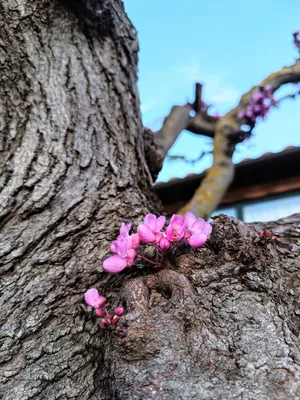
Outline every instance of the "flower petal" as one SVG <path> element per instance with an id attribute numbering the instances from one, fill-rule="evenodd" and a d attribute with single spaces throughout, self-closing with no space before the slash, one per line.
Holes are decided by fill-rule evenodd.
<path id="1" fill-rule="evenodd" d="M 127 265 L 125 259 L 122 258 L 118 255 L 114 255 L 104 260 L 103 264 L 103 268 L 106 272 L 114 274 L 115 273 L 117 273 L 123 270 Z"/>
<path id="2" fill-rule="evenodd" d="M 120 235 L 119 235 L 117 240 L 114 243 L 116 251 L 116 252 L 120 257 L 124 258 L 126 257 L 127 245 L 127 239 Z"/>
<path id="3" fill-rule="evenodd" d="M 131 228 L 132 224 L 131 222 L 127 223 L 128 224 L 123 223 L 121 224 L 120 233 L 121 236 L 125 237 L 129 235 L 129 232 Z"/>
<path id="4" fill-rule="evenodd" d="M 203 233 L 207 235 L 207 236 L 211 234 L 212 230 L 212 225 L 209 223 L 205 222 L 205 227 L 204 225 Z"/>
<path id="5" fill-rule="evenodd" d="M 127 249 L 126 264 L 128 266 L 132 266 L 136 257 L 136 251 L 133 249 L 129 249 L 128 251 Z"/>
<path id="6" fill-rule="evenodd" d="M 191 212 L 187 212 L 185 216 L 185 220 L 187 225 L 190 230 L 193 224 L 196 220 L 196 216 Z"/>
<path id="7" fill-rule="evenodd" d="M 138 232 L 140 240 L 147 243 L 151 243 L 155 241 L 155 234 L 154 234 L 149 226 L 144 224 L 142 224 L 138 226 Z"/>
<path id="8" fill-rule="evenodd" d="M 84 295 L 85 302 L 90 306 L 91 306 L 97 309 L 98 308 L 100 308 L 106 301 L 106 299 L 104 297 L 100 296 L 97 289 L 94 288 L 88 289 Z"/>
<path id="9" fill-rule="evenodd" d="M 155 243 L 157 243 L 157 245 L 160 241 L 163 235 L 163 233 L 162 232 L 158 232 L 157 234 L 156 232 L 155 239 Z"/>
<path id="10" fill-rule="evenodd" d="M 191 231 L 194 233 L 201 233 L 203 230 L 205 226 L 205 222 L 206 223 L 204 219 L 200 218 L 198 218 L 193 224 L 191 228 Z"/>
<path id="11" fill-rule="evenodd" d="M 156 233 L 160 232 L 165 224 L 166 220 L 166 217 L 165 216 L 161 216 L 157 219 L 156 224 L 155 231 Z"/>
<path id="12" fill-rule="evenodd" d="M 144 219 L 144 224 L 148 226 L 153 231 L 155 231 L 156 223 L 156 221 L 157 217 L 153 214 L 147 214 Z"/>
<path id="13" fill-rule="evenodd" d="M 168 240 L 171 241 L 173 240 L 173 234 L 172 227 L 169 223 L 169 225 L 166 229 L 165 234 Z"/>
<path id="14" fill-rule="evenodd" d="M 206 241 L 208 236 L 203 233 L 196 233 L 198 234 L 190 235 L 192 236 L 188 239 L 188 243 L 193 247 L 199 247 L 203 245 Z"/>
<path id="15" fill-rule="evenodd" d="M 137 249 L 140 245 L 140 238 L 138 233 L 133 233 L 135 234 L 130 235 L 131 243 L 131 245 L 133 249 Z"/>
<path id="16" fill-rule="evenodd" d="M 170 223 L 175 230 L 179 232 L 183 232 L 181 231 L 184 230 L 186 226 L 186 223 L 185 218 L 179 215 L 173 215 L 173 216 L 170 222 Z M 174 217 L 174 220 L 173 218 Z M 173 222 L 172 220 L 173 219 Z"/>
<path id="17" fill-rule="evenodd" d="M 111 243 L 110 248 L 111 252 L 116 253 L 117 253 L 117 250 L 115 244 L 116 241 L 115 241 Z"/>

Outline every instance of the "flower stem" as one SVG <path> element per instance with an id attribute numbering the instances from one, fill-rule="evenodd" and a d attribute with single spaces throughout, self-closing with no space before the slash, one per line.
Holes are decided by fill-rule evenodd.
<path id="1" fill-rule="evenodd" d="M 139 255 L 137 255 L 137 259 L 138 258 L 142 259 L 154 265 L 157 265 L 157 263 L 151 260 L 150 260 L 147 258 L 143 256 Z"/>

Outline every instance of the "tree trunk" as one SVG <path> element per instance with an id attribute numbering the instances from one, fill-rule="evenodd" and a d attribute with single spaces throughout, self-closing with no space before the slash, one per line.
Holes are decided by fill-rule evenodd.
<path id="1" fill-rule="evenodd" d="M 0 395 L 5 400 L 42 399 L 275 399 L 300 398 L 299 299 L 300 236 L 299 215 L 272 225 L 277 241 L 258 236 L 257 228 L 223 216 L 215 220 L 213 232 L 206 246 L 195 251 L 182 245 L 158 273 L 142 264 L 117 276 L 109 276 L 100 271 L 101 260 L 106 256 L 108 245 L 116 236 L 121 221 L 140 222 L 145 212 L 157 210 L 158 206 L 150 190 L 151 180 L 141 122 L 137 89 L 137 35 L 126 16 L 119 0 L 70 1 L 59 3 L 0 0 L 0 144 L 1 153 L 0 204 L 1 328 Z M 83 293 L 89 287 L 97 287 L 112 306 L 125 302 L 126 312 L 114 333 L 100 330 L 93 315 L 83 303 Z"/>
<path id="2" fill-rule="evenodd" d="M 89 287 L 106 287 L 105 293 L 109 298 L 108 274 L 99 274 L 101 262 L 107 252 L 109 242 L 115 238 L 122 220 L 136 220 L 151 208 L 150 175 L 145 161 L 137 84 L 137 58 L 138 44 L 135 31 L 124 11 L 121 1 L 96 1 L 80 2 L 70 10 L 69 5 L 45 1 L 33 2 L 0 0 L 0 148 L 1 192 L 0 196 L 1 316 L 1 382 L 0 397 L 7 399 L 48 399 L 65 398 L 90 399 L 99 386 L 98 371 L 102 369 L 103 339 L 95 323 L 81 306 L 84 292 Z"/>

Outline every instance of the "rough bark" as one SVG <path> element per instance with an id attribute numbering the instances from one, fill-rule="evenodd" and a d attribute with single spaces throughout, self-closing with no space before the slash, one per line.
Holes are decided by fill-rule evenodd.
<path id="1" fill-rule="evenodd" d="M 213 234 L 205 247 L 192 251 L 183 245 L 158 273 L 141 262 L 136 267 L 112 278 L 100 271 L 101 260 L 105 257 L 109 242 L 115 238 L 121 221 L 139 221 L 146 211 L 155 211 L 157 204 L 150 191 L 151 178 L 146 161 L 136 82 L 138 48 L 135 30 L 129 22 L 119 1 L 70 1 L 65 3 L 31 2 L 1 0 L 0 5 L 0 87 L 1 191 L 0 226 L 1 320 L 0 395 L 4 400 L 46 399 L 221 399 L 283 399 L 300 397 L 299 308 L 299 216 L 274 224 L 274 232 L 283 243 L 260 240 L 255 228 L 223 216 L 214 222 Z M 111 307 L 124 302 L 126 313 L 115 332 L 106 332 L 98 328 L 93 314 L 82 302 L 84 290 L 96 286 L 106 296 Z M 293 245 L 290 250 L 284 242 Z"/>
<path id="2" fill-rule="evenodd" d="M 99 394 L 99 398 L 136 399 L 300 399 L 299 301 L 300 235 L 299 225 L 300 214 L 267 225 L 276 236 L 276 241 L 266 239 L 259 236 L 258 231 L 262 226 L 248 225 L 229 217 L 221 216 L 214 221 L 214 230 L 206 247 L 192 251 L 182 246 L 169 264 L 165 265 L 166 269 L 156 274 L 131 281 L 124 294 L 129 313 L 123 319 L 123 325 L 116 332 L 105 337 L 106 342 L 104 365 L 111 365 L 110 375 L 100 375 L 107 382 L 107 392 Z"/>
<path id="3" fill-rule="evenodd" d="M 81 2 L 74 8 L 75 1 L 66 3 L 41 1 L 33 2 L 0 0 L 0 150 L 1 192 L 0 196 L 1 314 L 1 348 L 0 397 L 8 400 L 69 398 L 90 399 L 98 383 L 96 377 L 103 348 L 98 330 L 81 307 L 83 293 L 87 287 L 107 285 L 108 278 L 99 274 L 100 261 L 107 251 L 107 243 L 114 239 L 121 221 L 130 219 L 134 221 L 151 208 L 150 175 L 145 161 L 137 84 L 137 58 L 138 44 L 135 30 L 124 12 L 121 1 L 103 1 Z M 89 7 L 85 14 L 82 10 L 86 2 Z"/>

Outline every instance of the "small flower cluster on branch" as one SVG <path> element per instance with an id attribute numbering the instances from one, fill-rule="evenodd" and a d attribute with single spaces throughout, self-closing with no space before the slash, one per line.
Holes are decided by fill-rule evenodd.
<path id="1" fill-rule="evenodd" d="M 138 226 L 137 233 L 129 234 L 132 225 L 130 222 L 126 224 L 121 224 L 120 233 L 116 240 L 111 244 L 110 249 L 113 255 L 104 260 L 103 265 L 103 269 L 107 272 L 112 274 L 121 272 L 124 268 L 131 267 L 134 263 L 135 259 L 140 258 L 145 260 L 154 265 L 161 265 L 165 253 L 169 251 L 183 239 L 187 243 L 193 247 L 201 247 L 206 241 L 208 236 L 212 230 L 211 225 L 201 218 L 197 219 L 193 213 L 187 212 L 185 217 L 174 214 L 171 219 L 169 224 L 163 232 L 166 221 L 164 216 L 157 217 L 153 214 L 146 215 L 143 223 Z M 156 261 L 150 260 L 139 254 L 137 251 L 143 243 L 154 246 L 156 253 Z"/>
<path id="2" fill-rule="evenodd" d="M 100 328 L 110 328 L 114 326 L 118 323 L 120 317 L 124 312 L 124 307 L 118 307 L 114 309 L 114 313 L 110 314 L 109 313 L 106 307 L 106 299 L 99 294 L 97 289 L 92 288 L 87 290 L 84 296 L 86 304 L 94 308 L 95 308 L 95 314 L 99 317 L 104 317 L 100 321 Z"/>
<path id="3" fill-rule="evenodd" d="M 251 98 L 249 103 L 247 106 L 246 110 L 239 112 L 238 117 L 241 120 L 246 124 L 253 127 L 258 117 L 264 118 L 268 112 L 271 107 L 276 105 L 276 100 L 274 99 L 272 90 L 270 85 L 266 85 L 265 87 L 260 87 L 258 92 L 254 93 Z"/>

